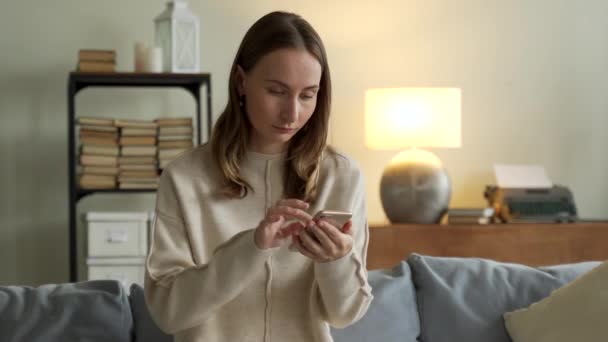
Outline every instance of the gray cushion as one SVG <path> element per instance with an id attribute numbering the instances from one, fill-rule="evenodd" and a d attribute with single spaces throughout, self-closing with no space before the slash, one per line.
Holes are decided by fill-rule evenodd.
<path id="1" fill-rule="evenodd" d="M 145 302 L 143 289 L 140 285 L 133 283 L 130 288 L 130 295 L 129 297 L 133 314 L 135 331 L 134 334 L 134 342 L 173 342 L 173 337 L 162 332 L 154 322 L 151 317 Z"/>
<path id="2" fill-rule="evenodd" d="M 548 296 L 552 291 L 566 284 L 599 264 L 598 262 L 590 262 L 542 268 L 534 268 L 516 264 L 500 263 L 484 259 L 432 257 L 413 254 L 408 259 L 417 293 L 417 299 L 421 325 L 421 341 L 426 342 L 458 341 L 477 342 L 511 342 L 505 329 L 502 317 L 503 313 L 525 307 Z"/>
<path id="3" fill-rule="evenodd" d="M 390 270 L 381 270 L 369 271 L 368 280 L 371 286 L 374 298 L 366 314 L 357 322 L 343 329 L 332 328 L 331 332 L 335 342 L 367 342 L 371 341 L 394 342 L 415 342 L 420 330 L 419 318 L 416 308 L 416 299 L 409 266 L 404 261 Z"/>
<path id="4" fill-rule="evenodd" d="M 19 341 L 36 342 L 93 341 L 107 341 L 126 342 L 131 341 L 132 318 L 127 296 L 119 282 L 108 280 L 97 280 L 77 283 L 45 285 L 36 288 L 21 286 L 8 286 L 0 287 L 0 340 L 4 342 L 15 342 Z"/>

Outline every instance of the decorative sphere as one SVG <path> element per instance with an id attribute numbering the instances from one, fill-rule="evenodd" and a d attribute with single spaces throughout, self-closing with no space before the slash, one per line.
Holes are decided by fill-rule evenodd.
<path id="1" fill-rule="evenodd" d="M 392 223 L 438 223 L 447 210 L 451 194 L 451 188 L 449 176 L 438 158 L 433 154 L 427 151 L 415 149 L 411 149 L 402 152 L 394 158 L 385 169 L 381 180 L 380 189 L 382 205 L 387 216 Z"/>

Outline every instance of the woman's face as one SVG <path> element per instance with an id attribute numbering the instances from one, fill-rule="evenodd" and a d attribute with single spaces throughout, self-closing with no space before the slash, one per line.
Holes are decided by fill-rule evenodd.
<path id="1" fill-rule="evenodd" d="M 308 121 L 315 110 L 322 71 L 322 67 L 315 57 L 303 49 L 278 49 L 262 57 L 252 69 L 246 74 L 239 66 L 237 72 L 237 82 L 239 95 L 244 95 L 247 115 L 252 126 L 250 148 L 257 152 L 270 154 L 282 152 L 287 149 L 288 142 Z"/>

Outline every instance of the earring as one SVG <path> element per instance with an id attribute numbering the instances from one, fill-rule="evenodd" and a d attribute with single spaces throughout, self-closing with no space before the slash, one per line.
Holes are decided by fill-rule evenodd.
<path id="1" fill-rule="evenodd" d="M 241 95 L 239 99 L 239 106 L 242 107 L 244 106 L 244 95 Z"/>

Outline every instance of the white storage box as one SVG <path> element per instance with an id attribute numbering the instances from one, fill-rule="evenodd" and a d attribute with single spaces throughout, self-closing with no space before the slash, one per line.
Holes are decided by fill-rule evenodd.
<path id="1" fill-rule="evenodd" d="M 147 255 L 148 245 L 148 233 L 150 214 L 149 212 L 89 212 L 85 214 L 85 219 L 87 223 L 88 243 L 88 257 L 143 257 Z"/>
<path id="2" fill-rule="evenodd" d="M 123 287 L 128 290 L 131 284 L 136 283 L 142 285 L 143 287 L 145 271 L 145 258 L 90 258 L 87 260 L 88 272 L 88 280 L 98 280 L 109 279 L 116 280 L 122 283 Z"/>

